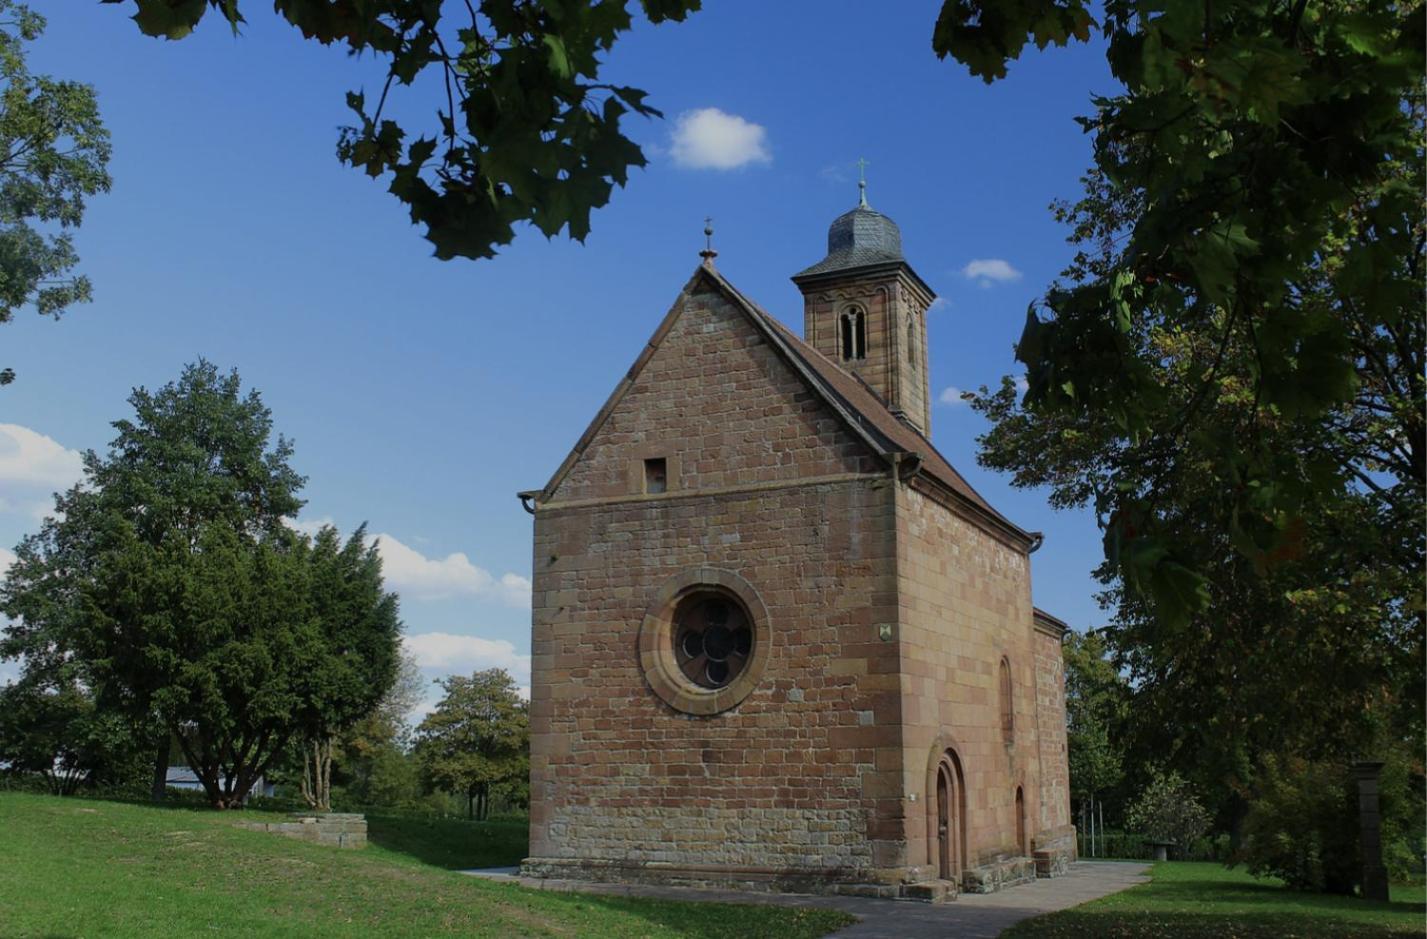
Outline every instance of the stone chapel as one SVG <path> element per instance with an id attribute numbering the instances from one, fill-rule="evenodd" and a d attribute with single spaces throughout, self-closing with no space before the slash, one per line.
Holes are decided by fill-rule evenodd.
<path id="1" fill-rule="evenodd" d="M 530 851 L 522 870 L 536 877 L 698 884 L 939 899 L 1061 873 L 1075 856 L 1075 832 L 1070 822 L 1061 641 L 1066 624 L 1032 606 L 1030 558 L 1042 539 L 1008 520 L 982 498 L 931 444 L 926 315 L 935 295 L 904 258 L 897 224 L 868 206 L 864 193 L 858 206 L 831 223 L 826 257 L 791 278 L 805 297 L 801 340 L 718 273 L 711 248 L 619 384 L 544 489 L 520 494 L 534 518 Z"/>

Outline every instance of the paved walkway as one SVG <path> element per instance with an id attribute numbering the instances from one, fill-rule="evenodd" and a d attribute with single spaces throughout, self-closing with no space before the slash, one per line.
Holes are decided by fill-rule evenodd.
<path id="1" fill-rule="evenodd" d="M 941 904 L 848 897 L 756 893 L 741 891 L 643 885 L 606 884 L 520 878 L 512 868 L 464 871 L 470 875 L 542 889 L 685 900 L 835 908 L 859 917 L 860 921 L 833 934 L 838 939 L 994 939 L 1005 929 L 1022 920 L 1045 913 L 1073 907 L 1147 881 L 1148 863 L 1084 861 L 1075 864 L 1069 874 L 988 894 L 964 894 L 956 900 Z"/>

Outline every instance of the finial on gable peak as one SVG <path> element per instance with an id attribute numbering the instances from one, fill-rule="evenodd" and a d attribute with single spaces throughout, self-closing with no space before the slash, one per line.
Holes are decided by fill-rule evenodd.
<path id="1" fill-rule="evenodd" d="M 713 259 L 717 256 L 718 252 L 712 248 L 712 241 L 713 229 L 712 225 L 713 219 L 706 216 L 705 223 L 704 233 L 706 237 L 706 248 L 700 252 L 703 266 L 713 267 Z"/>
<path id="2" fill-rule="evenodd" d="M 857 163 L 859 170 L 859 206 L 870 208 L 866 196 L 866 189 L 865 168 L 870 162 L 860 157 Z"/>

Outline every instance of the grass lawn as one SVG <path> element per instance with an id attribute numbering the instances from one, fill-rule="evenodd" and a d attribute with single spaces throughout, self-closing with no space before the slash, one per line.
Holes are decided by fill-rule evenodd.
<path id="1" fill-rule="evenodd" d="M 852 921 L 837 911 L 659 901 L 544 892 L 484 882 L 444 868 L 516 863 L 525 851 L 524 825 L 508 823 L 434 823 L 388 818 L 372 819 L 367 850 L 343 851 L 233 827 L 236 819 L 270 817 L 0 792 L 0 937 L 165 937 L 169 936 L 340 937 L 630 937 L 712 939 L 761 936 L 794 939 L 819 936 Z"/>
<path id="2" fill-rule="evenodd" d="M 1256 879 L 1239 869 L 1230 870 L 1217 863 L 1163 862 L 1154 865 L 1152 882 L 1075 908 L 1025 921 L 1002 934 L 1002 939 L 1150 939 L 1155 936 L 1188 939 L 1376 939 L 1380 937 L 1423 936 L 1427 931 L 1423 887 L 1393 888 L 1390 904 L 1288 891 L 1275 881 Z"/>

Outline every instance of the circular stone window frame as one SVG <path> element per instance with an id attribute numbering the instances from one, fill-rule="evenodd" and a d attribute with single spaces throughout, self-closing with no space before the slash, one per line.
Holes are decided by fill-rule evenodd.
<path id="1" fill-rule="evenodd" d="M 760 682 L 771 651 L 771 631 L 766 607 L 754 586 L 734 572 L 713 568 L 698 568 L 675 576 L 660 587 L 648 607 L 640 628 L 638 649 L 642 669 L 649 686 L 660 699 L 678 711 L 699 716 L 709 716 L 731 709 L 743 701 Z M 742 606 L 747 615 L 753 634 L 752 652 L 744 669 L 726 685 L 716 689 L 702 687 L 688 678 L 677 663 L 673 643 L 674 613 L 684 599 L 697 593 L 716 593 L 725 595 Z"/>

